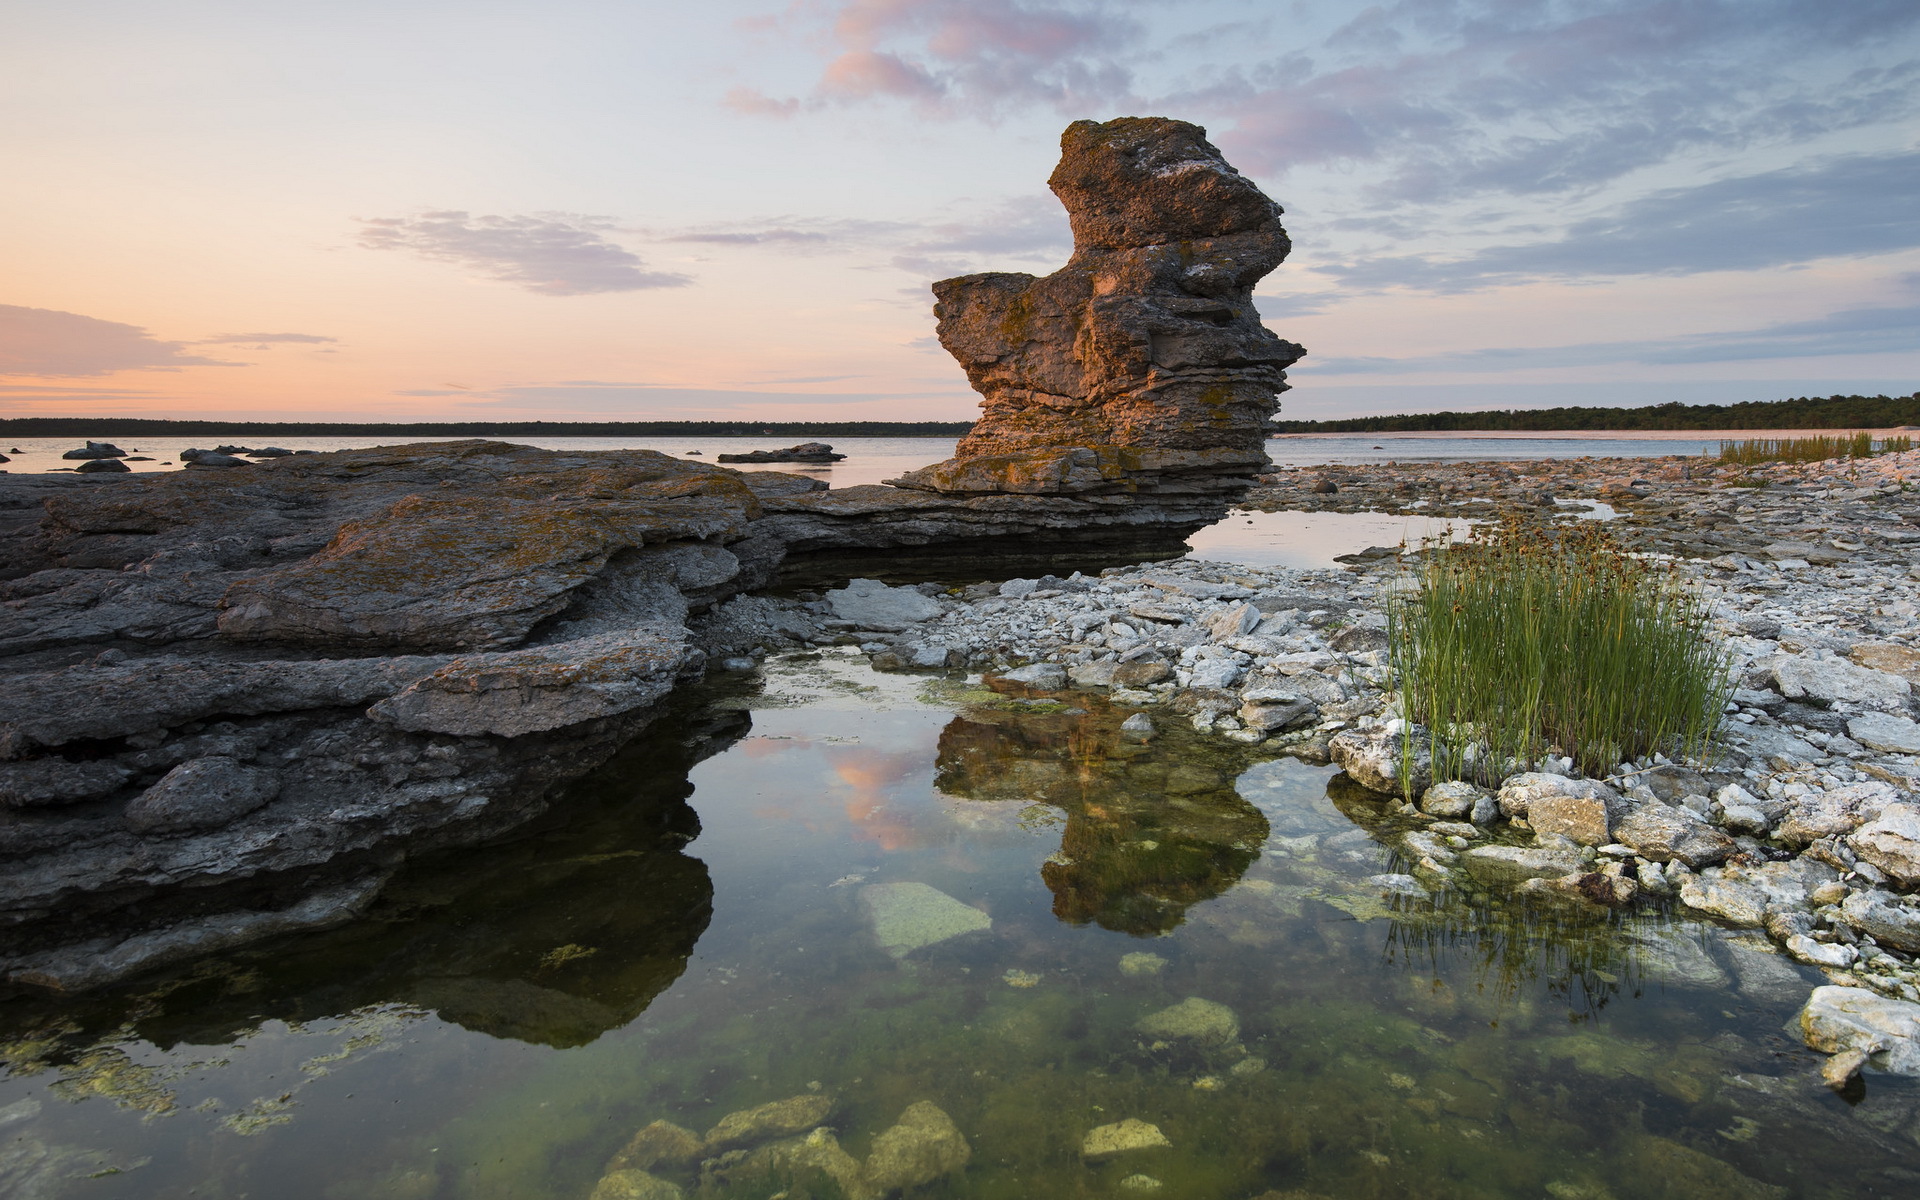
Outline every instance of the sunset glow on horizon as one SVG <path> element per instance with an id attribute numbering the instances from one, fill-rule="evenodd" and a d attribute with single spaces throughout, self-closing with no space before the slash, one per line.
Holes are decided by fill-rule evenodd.
<path id="1" fill-rule="evenodd" d="M 1044 186 L 1069 120 L 1152 114 L 1192 120 L 1286 209 L 1296 252 L 1258 291 L 1268 325 L 1310 349 L 1281 408 L 1287 418 L 1564 404 L 1712 403 L 1920 389 L 1920 6 L 1904 3 L 1415 0 L 1379 5 L 1239 0 L 732 0 L 707 6 L 580 0 L 546 4 L 353 0 L 322 7 L 80 1 L 10 7 L 0 65 L 8 112 L 0 230 L 0 416 L 133 416 L 262 420 L 966 420 L 978 400 L 933 336 L 931 280 L 981 270 L 1053 271 L 1071 251 L 1063 211 Z"/>

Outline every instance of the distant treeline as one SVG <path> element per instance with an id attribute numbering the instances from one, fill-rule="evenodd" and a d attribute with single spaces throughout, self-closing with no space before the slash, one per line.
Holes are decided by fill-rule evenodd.
<path id="1" fill-rule="evenodd" d="M 1670 403 L 1635 408 L 1567 407 L 1546 409 L 1432 413 L 1317 421 L 1275 421 L 1271 427 L 1278 432 L 1559 431 L 1826 429 L 1873 429 L 1920 423 L 1920 394 L 1902 397 L 1843 395 L 1721 405 Z"/>
<path id="2" fill-rule="evenodd" d="M 786 438 L 835 437 L 959 437 L 971 430 L 972 422 L 875 422 L 633 421 L 595 422 L 499 421 L 377 423 L 347 422 L 284 422 L 131 418 L 26 417 L 0 420 L 0 437 L 106 437 L 137 435 L 243 435 L 265 437 L 423 437 L 440 438 L 538 436 L 551 437 L 763 437 Z"/>

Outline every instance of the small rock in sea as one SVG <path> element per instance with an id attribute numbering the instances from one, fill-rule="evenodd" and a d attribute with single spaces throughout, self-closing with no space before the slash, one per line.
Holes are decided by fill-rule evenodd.
<path id="1" fill-rule="evenodd" d="M 1156 1125 L 1129 1117 L 1119 1122 L 1097 1127 L 1084 1136 L 1081 1152 L 1082 1157 L 1090 1162 L 1102 1161 L 1122 1154 L 1151 1149 L 1171 1147 L 1171 1143 Z"/>
<path id="2" fill-rule="evenodd" d="M 719 664 L 720 668 L 725 671 L 735 673 L 748 673 L 756 670 L 758 665 L 753 658 L 742 656 L 735 656 L 722 659 Z"/>
<path id="3" fill-rule="evenodd" d="M 1002 977 L 1003 981 L 1010 986 L 1017 988 L 1031 988 L 1037 986 L 1042 980 L 1041 975 L 1014 968 L 1005 972 Z"/>
<path id="4" fill-rule="evenodd" d="M 1233 1010 L 1222 1004 L 1196 997 L 1190 997 L 1180 1003 L 1142 1018 L 1135 1026 L 1138 1032 L 1156 1039 L 1188 1041 L 1204 1045 L 1227 1045 L 1238 1036 L 1239 1022 Z"/>
<path id="5" fill-rule="evenodd" d="M 881 1195 L 918 1187 L 963 1169 L 972 1155 L 969 1144 L 946 1112 L 927 1100 L 910 1105 L 896 1124 L 875 1137 L 864 1171 L 867 1183 Z"/>
<path id="6" fill-rule="evenodd" d="M 1168 960 L 1160 955 L 1143 951 L 1135 951 L 1122 956 L 1118 963 L 1122 973 L 1131 976 L 1140 976 L 1157 975 L 1166 967 Z"/>
<path id="7" fill-rule="evenodd" d="M 974 931 L 989 928 L 993 922 L 986 914 L 918 881 L 867 885 L 860 890 L 860 902 L 866 910 L 879 943 L 892 957 L 900 958 L 917 949 Z"/>
<path id="8" fill-rule="evenodd" d="M 1121 723 L 1120 734 L 1123 740 L 1135 743 L 1144 743 L 1152 739 L 1155 734 L 1154 724 L 1146 713 L 1134 713 Z"/>
<path id="9" fill-rule="evenodd" d="M 84 462 L 79 467 L 75 468 L 76 473 L 130 473 L 131 469 L 118 459 L 102 458 Z"/>
<path id="10" fill-rule="evenodd" d="M 712 1156 L 726 1149 L 803 1133 L 823 1123 L 835 1107 L 832 1097 L 819 1093 L 810 1093 L 728 1114 L 705 1135 L 702 1152 Z"/>
<path id="11" fill-rule="evenodd" d="M 1118 1186 L 1125 1191 L 1145 1193 L 1157 1190 L 1163 1186 L 1162 1181 L 1142 1173 L 1136 1173 L 1123 1178 Z"/>
<path id="12" fill-rule="evenodd" d="M 84 447 L 65 452 L 62 456 L 63 460 L 100 460 L 123 457 L 127 453 L 111 443 L 87 441 Z M 20 453 L 17 447 L 13 453 Z"/>

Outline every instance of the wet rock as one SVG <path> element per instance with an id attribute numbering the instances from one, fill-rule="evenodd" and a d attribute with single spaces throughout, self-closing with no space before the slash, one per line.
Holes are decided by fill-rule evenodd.
<path id="1" fill-rule="evenodd" d="M 1592 871 L 1583 871 L 1557 877 L 1528 879 L 1521 886 L 1521 892 L 1541 893 L 1576 898 L 1595 904 L 1617 907 L 1630 904 L 1637 894 L 1638 886 L 1635 880 L 1624 876 Z"/>
<path id="2" fill-rule="evenodd" d="M 1151 740 L 1155 733 L 1153 722 L 1146 713 L 1134 713 L 1121 723 L 1120 734 L 1123 740 L 1135 743 L 1144 743 Z"/>
<path id="3" fill-rule="evenodd" d="M 1920 1004 L 1888 998 L 1864 988 L 1825 986 L 1814 989 L 1799 1017 L 1802 1036 L 1810 1048 L 1833 1055 L 1855 1050 L 1865 1055 L 1865 1061 L 1876 1069 L 1900 1075 L 1920 1075 Z"/>
<path id="4" fill-rule="evenodd" d="M 74 804 L 108 795 L 122 787 L 133 774 L 130 770 L 109 760 L 70 761 L 56 757 L 21 762 L 0 763 L 0 803 L 12 808 L 37 808 Z"/>
<path id="5" fill-rule="evenodd" d="M 1483 880 L 1497 882 L 1518 882 L 1535 878 L 1551 878 L 1583 872 L 1585 863 L 1574 850 L 1500 845 L 1472 847 L 1461 854 L 1461 863 L 1470 873 Z"/>
<path id="6" fill-rule="evenodd" d="M 1068 670 L 1069 678 L 1075 686 L 1085 687 L 1139 688 L 1165 680 L 1174 672 L 1164 660 L 1143 658 L 1125 662 L 1110 659 L 1075 665 Z"/>
<path id="7" fill-rule="evenodd" d="M 1837 700 L 1891 706 L 1903 702 L 1911 692 L 1911 686 L 1904 678 L 1856 664 L 1826 652 L 1784 656 L 1773 668 L 1775 683 L 1781 693 L 1790 699 L 1808 696 L 1830 703 Z"/>
<path id="8" fill-rule="evenodd" d="M 656 1177 L 641 1169 L 624 1169 L 611 1172 L 601 1178 L 590 1195 L 589 1200 L 681 1200 L 685 1193 L 677 1184 Z"/>
<path id="9" fill-rule="evenodd" d="M 690 1166 L 697 1161 L 703 1150 L 703 1140 L 690 1130 L 668 1121 L 656 1120 L 638 1131 L 623 1148 L 610 1159 L 605 1170 L 609 1173 L 624 1170 L 652 1170 L 659 1167 L 676 1170 Z"/>
<path id="10" fill-rule="evenodd" d="M 1127 492 L 1144 508 L 1166 494 L 1230 494 L 1244 489 L 1266 465 L 1265 427 L 1287 367 L 1304 352 L 1262 327 L 1250 296 L 1255 283 L 1283 260 L 1290 247 L 1275 204 L 1229 166 L 1197 126 L 1160 117 L 1075 122 L 1062 137 L 1062 159 L 1048 182 L 1068 211 L 1076 246 L 1068 265 L 1046 279 L 997 271 L 935 283 L 939 338 L 984 397 L 983 415 L 949 461 L 909 473 L 896 485 L 948 494 L 1008 493 L 1086 495 Z"/>
<path id="11" fill-rule="evenodd" d="M 1044 691 L 1060 690 L 1067 685 L 1067 672 L 1065 667 L 1054 663 L 1038 663 L 1001 673 L 1000 678 Z"/>
<path id="12" fill-rule="evenodd" d="M 1122 956 L 1119 962 L 1119 968 L 1123 974 L 1131 976 L 1150 976 L 1159 974 L 1166 966 L 1168 960 L 1162 956 L 1149 952 L 1135 951 Z"/>
<path id="13" fill-rule="evenodd" d="M 860 898 L 881 948 L 898 959 L 917 949 L 992 926 L 988 915 L 922 882 L 871 884 L 860 889 Z"/>
<path id="14" fill-rule="evenodd" d="M 1725 938 L 1721 945 L 1736 978 L 1739 992 L 1756 1002 L 1786 1006 L 1799 1004 L 1804 1000 L 1809 984 L 1803 973 L 1769 941 L 1762 937 L 1736 937 Z"/>
<path id="15" fill-rule="evenodd" d="M 1639 1136 L 1623 1145 L 1617 1159 L 1632 1178 L 1656 1182 L 1644 1194 L 1671 1200 L 1786 1200 L 1790 1193 L 1786 1187 L 1762 1183 L 1721 1160 L 1679 1142 L 1655 1136 Z"/>
<path id="16" fill-rule="evenodd" d="M 133 829 L 146 834 L 169 834 L 219 828 L 271 802 L 281 791 L 281 779 L 276 771 L 246 765 L 227 756 L 208 756 L 181 763 L 132 802 L 126 810 L 126 821 Z"/>
<path id="17" fill-rule="evenodd" d="M 1125 1154 L 1154 1149 L 1171 1147 L 1171 1143 L 1156 1125 L 1129 1117 L 1122 1121 L 1098 1127 L 1086 1134 L 1081 1147 L 1081 1157 L 1090 1162 L 1100 1162 Z"/>
<path id="18" fill-rule="evenodd" d="M 1418 808 L 1431 815 L 1441 817 L 1464 817 L 1472 815 L 1476 802 L 1488 795 L 1485 790 L 1463 781 L 1445 781 L 1431 786 L 1421 796 Z"/>
<path id="19" fill-rule="evenodd" d="M 1848 836 L 1847 844 L 1859 858 L 1884 872 L 1903 887 L 1920 886 L 1920 806 L 1902 803 L 1887 805 L 1875 820 L 1861 826 Z"/>
<path id="20" fill-rule="evenodd" d="M 1147 1016 L 1136 1022 L 1135 1029 L 1147 1037 L 1170 1041 L 1184 1041 L 1204 1046 L 1224 1046 L 1233 1042 L 1239 1034 L 1239 1019 L 1228 1006 L 1196 997 L 1190 997 L 1177 1004 Z"/>
<path id="21" fill-rule="evenodd" d="M 703 1152 L 710 1155 L 739 1146 L 747 1146 L 806 1132 L 825 1122 L 835 1106 L 831 1096 L 815 1093 L 797 1096 L 729 1114 L 706 1133 L 703 1144 Z"/>
<path id="22" fill-rule="evenodd" d="M 1869 781 L 1807 794 L 1790 801 L 1775 833 L 1779 840 L 1789 845 L 1800 846 L 1825 838 L 1847 835 L 1861 825 L 1878 817 L 1885 808 L 1898 800 L 1898 794 L 1887 782 Z"/>
<path id="23" fill-rule="evenodd" d="M 1848 734 L 1856 742 L 1871 749 L 1889 753 L 1920 755 L 1920 724 L 1904 717 L 1875 712 L 1851 719 L 1847 723 Z"/>
<path id="24" fill-rule="evenodd" d="M 1792 861 L 1708 868 L 1681 885 L 1680 897 L 1688 906 L 1713 915 L 1740 927 L 1761 927 L 1771 912 L 1806 910 L 1811 890 L 1838 877 L 1832 868 L 1803 858 Z"/>
<path id="25" fill-rule="evenodd" d="M 1391 722 L 1384 725 L 1342 731 L 1328 742 L 1330 758 L 1361 786 L 1376 792 L 1422 794 L 1433 782 L 1430 738 L 1424 728 Z"/>
<path id="26" fill-rule="evenodd" d="M 244 467 L 249 465 L 246 459 L 217 450 L 189 448 L 180 452 L 179 458 L 182 463 L 189 467 L 217 469 Z"/>
<path id="27" fill-rule="evenodd" d="M 1901 898 L 1877 889 L 1864 889 L 1851 893 L 1840 906 L 1841 918 L 1855 931 L 1872 936 L 1878 943 L 1911 953 L 1920 952 L 1920 903 L 1910 898 Z"/>
<path id="28" fill-rule="evenodd" d="M 897 1123 L 876 1137 L 865 1165 L 865 1178 L 871 1187 L 882 1193 L 918 1187 L 963 1170 L 972 1154 L 969 1144 L 946 1112 L 927 1100 L 909 1106 Z"/>
<path id="29" fill-rule="evenodd" d="M 939 602 L 912 588 L 891 587 L 879 581 L 868 579 L 852 579 L 845 588 L 828 591 L 824 598 L 839 619 L 854 622 L 864 628 L 902 628 L 938 616 L 942 611 Z"/>
<path id="30" fill-rule="evenodd" d="M 75 469 L 76 473 L 83 474 L 110 473 L 130 473 L 131 469 L 122 462 L 116 459 L 98 459 L 86 462 Z"/>
<path id="31" fill-rule="evenodd" d="M 1619 822 L 1613 833 L 1618 841 L 1632 848 L 1640 857 L 1657 862 L 1681 861 L 1695 869 L 1724 861 L 1736 848 L 1731 838 L 1685 809 L 1657 802 L 1640 805 Z"/>

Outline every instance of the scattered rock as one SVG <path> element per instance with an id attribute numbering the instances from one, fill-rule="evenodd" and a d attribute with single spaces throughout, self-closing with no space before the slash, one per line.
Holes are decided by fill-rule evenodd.
<path id="1" fill-rule="evenodd" d="M 1359 784 L 1372 791 L 1390 794 L 1421 794 L 1433 783 L 1430 739 L 1425 728 L 1390 722 L 1384 725 L 1342 731 L 1328 742 L 1328 752 L 1331 759 Z"/>
<path id="2" fill-rule="evenodd" d="M 1180 1003 L 1147 1016 L 1136 1023 L 1136 1030 L 1151 1038 L 1173 1041 L 1185 1041 L 1207 1046 L 1224 1046 L 1234 1042 L 1239 1032 L 1238 1018 L 1228 1006 L 1196 997 L 1190 997 Z"/>
<path id="3" fill-rule="evenodd" d="M 1807 696 L 1830 703 L 1837 700 L 1882 705 L 1898 705 L 1911 693 L 1911 685 L 1903 678 L 1870 668 L 1860 666 L 1826 652 L 1815 654 L 1790 655 L 1782 658 L 1772 670 L 1779 691 L 1790 699 Z"/>
<path id="4" fill-rule="evenodd" d="M 1471 815 L 1477 802 L 1489 794 L 1484 790 L 1464 781 L 1445 781 L 1431 786 L 1422 795 L 1419 802 L 1420 809 L 1431 815 L 1441 817 L 1462 817 Z"/>
<path id="5" fill-rule="evenodd" d="M 668 1121 L 656 1120 L 638 1131 L 630 1141 L 607 1163 L 606 1172 L 611 1173 L 624 1170 L 651 1170 L 661 1166 L 675 1171 L 690 1166 L 697 1161 L 703 1150 L 703 1140 L 690 1130 Z"/>
<path id="6" fill-rule="evenodd" d="M 1904 887 L 1920 886 L 1920 806 L 1902 803 L 1887 805 L 1876 819 L 1859 827 L 1848 836 L 1847 843 L 1858 857 L 1884 872 Z"/>
<path id="7" fill-rule="evenodd" d="M 703 1152 L 710 1155 L 735 1147 L 750 1145 L 803 1133 L 825 1122 L 835 1106 L 832 1097 L 818 1093 L 800 1095 L 729 1114 L 704 1135 Z"/>
<path id="8" fill-rule="evenodd" d="M 947 1175 L 958 1173 L 966 1166 L 971 1154 L 970 1146 L 947 1113 L 927 1100 L 910 1105 L 896 1124 L 876 1137 L 865 1166 L 865 1177 L 870 1186 L 882 1193 L 919 1187 Z"/>
<path id="9" fill-rule="evenodd" d="M 1846 835 L 1861 825 L 1878 817 L 1887 806 L 1896 802 L 1899 796 L 1890 785 L 1881 781 L 1869 781 L 1806 794 L 1790 802 L 1776 830 L 1776 836 L 1787 845 L 1800 846 L 1825 838 Z"/>
<path id="10" fill-rule="evenodd" d="M 1841 915 L 1846 924 L 1858 932 L 1872 936 L 1880 944 L 1911 953 L 1920 953 L 1920 904 L 1876 889 L 1864 889 L 1851 893 L 1840 906 Z"/>
<path id="11" fill-rule="evenodd" d="M 865 628 L 899 629 L 938 616 L 942 611 L 939 602 L 912 588 L 889 586 L 877 580 L 856 578 L 849 581 L 846 587 L 826 592 L 825 599 L 836 616 Z"/>
<path id="12" fill-rule="evenodd" d="M 1873 712 L 1847 721 L 1847 732 L 1853 740 L 1870 749 L 1891 753 L 1920 755 L 1920 724 L 1906 718 L 1885 713 Z"/>
<path id="13" fill-rule="evenodd" d="M 1123 1154 L 1146 1150 L 1171 1147 L 1171 1143 L 1156 1125 L 1129 1117 L 1119 1122 L 1097 1127 L 1085 1135 L 1081 1149 L 1082 1157 L 1090 1162 L 1104 1161 Z"/>
<path id="14" fill-rule="evenodd" d="M 1868 989 L 1829 985 L 1814 989 L 1800 1015 L 1800 1027 L 1807 1046 L 1830 1055 L 1856 1051 L 1864 1055 L 1864 1062 L 1891 1074 L 1920 1075 L 1920 1004 L 1884 997 Z"/>
<path id="15" fill-rule="evenodd" d="M 1732 839 L 1686 809 L 1656 802 L 1640 805 L 1620 821 L 1614 831 L 1614 836 L 1642 857 L 1655 862 L 1681 861 L 1695 869 L 1724 861 L 1736 848 Z"/>
<path id="16" fill-rule="evenodd" d="M 1065 667 L 1054 663 L 1037 663 L 1004 672 L 1000 675 L 1001 679 L 1025 685 L 1043 691 L 1053 691 L 1063 689 L 1067 683 L 1067 672 Z"/>

